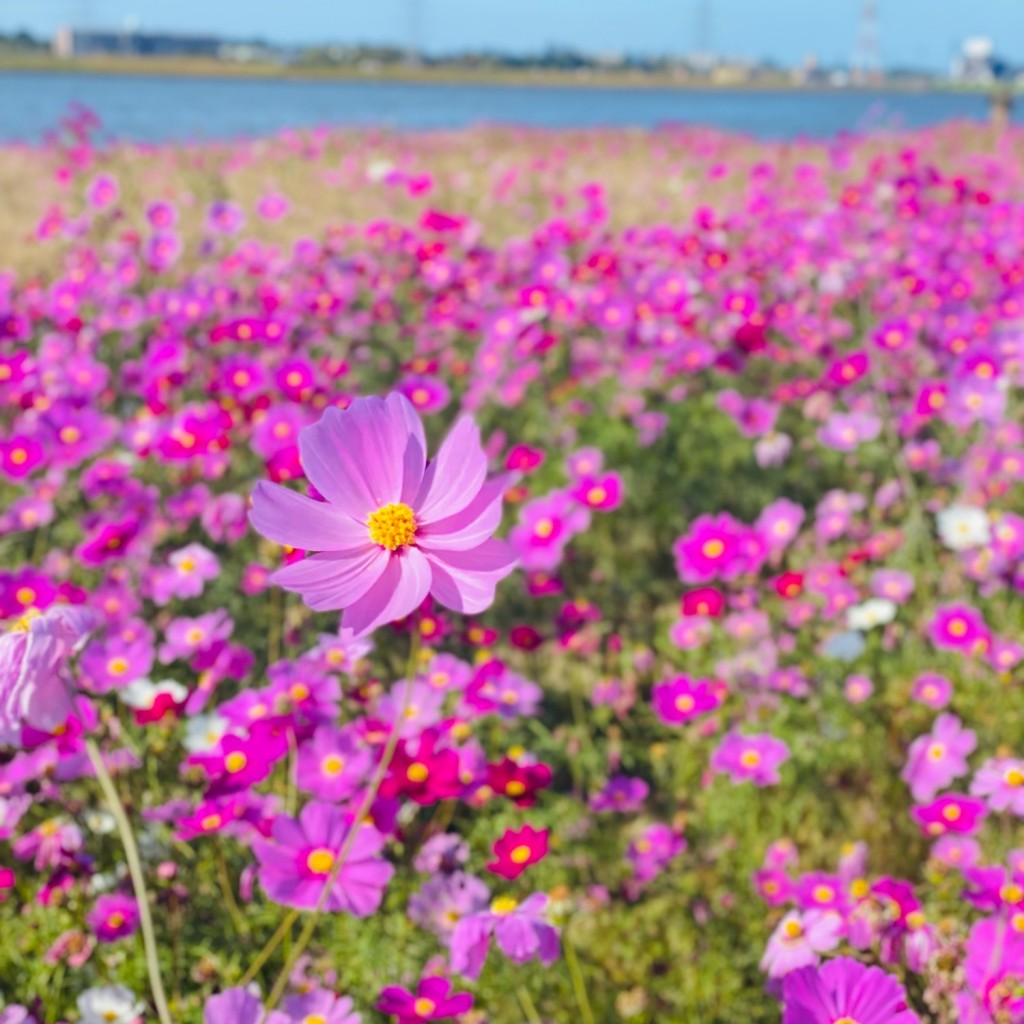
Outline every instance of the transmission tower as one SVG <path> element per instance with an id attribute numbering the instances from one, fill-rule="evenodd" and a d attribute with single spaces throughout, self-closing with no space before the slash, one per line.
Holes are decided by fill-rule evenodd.
<path id="1" fill-rule="evenodd" d="M 406 0 L 407 4 L 408 30 L 408 50 L 407 63 L 415 66 L 420 64 L 423 47 L 422 0 Z"/>
<path id="2" fill-rule="evenodd" d="M 852 64 L 854 79 L 862 84 L 876 82 L 882 77 L 882 64 L 877 9 L 874 0 L 864 0 L 861 9 L 856 48 Z"/>
<path id="3" fill-rule="evenodd" d="M 698 0 L 695 12 L 693 62 L 699 66 L 709 67 L 714 64 L 713 19 L 712 0 Z"/>

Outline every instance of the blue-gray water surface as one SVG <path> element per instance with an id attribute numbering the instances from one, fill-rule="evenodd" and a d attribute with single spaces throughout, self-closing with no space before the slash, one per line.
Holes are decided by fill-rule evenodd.
<path id="1" fill-rule="evenodd" d="M 890 91 L 752 91 L 514 85 L 411 83 L 377 81 L 270 79 L 81 74 L 52 72 L 0 72 L 0 141 L 39 141 L 75 101 L 98 112 L 109 137 L 139 141 L 218 139 L 266 135 L 285 128 L 322 125 L 375 125 L 395 129 L 445 129 L 487 123 L 530 125 L 549 128 L 608 126 L 652 127 L 667 123 L 707 125 L 764 138 L 819 137 L 884 128 L 919 127 L 956 119 L 982 120 L 988 116 L 987 99 L 977 94 Z M 1014 119 L 1024 120 L 1020 102 Z"/>

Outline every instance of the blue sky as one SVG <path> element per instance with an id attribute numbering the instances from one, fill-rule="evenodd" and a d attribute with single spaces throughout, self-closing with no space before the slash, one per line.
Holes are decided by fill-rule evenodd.
<path id="1" fill-rule="evenodd" d="M 555 43 L 594 52 L 677 53 L 694 49 L 697 36 L 697 7 L 704 1 L 711 9 L 710 34 L 716 51 L 741 58 L 771 58 L 792 64 L 813 52 L 826 63 L 846 63 L 855 49 L 860 0 L 172 0 L 0 0 L 0 31 L 24 28 L 47 35 L 62 23 L 117 27 L 131 20 L 145 28 L 200 31 L 243 36 L 260 35 L 280 42 L 393 42 L 405 45 L 410 38 L 413 6 L 419 6 L 420 39 L 430 51 L 485 47 L 518 52 L 536 51 Z M 1024 66 L 1024 0 L 877 0 L 882 55 L 884 63 L 944 68 L 962 39 L 970 35 L 990 35 L 1004 56 Z"/>

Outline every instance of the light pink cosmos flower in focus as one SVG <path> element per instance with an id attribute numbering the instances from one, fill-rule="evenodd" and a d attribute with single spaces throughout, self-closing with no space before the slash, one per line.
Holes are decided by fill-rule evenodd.
<path id="1" fill-rule="evenodd" d="M 357 398 L 346 411 L 328 408 L 319 422 L 299 432 L 299 449 L 305 475 L 325 501 L 319 502 L 267 481 L 257 484 L 250 519 L 255 529 L 269 539 L 295 548 L 320 552 L 276 571 L 271 581 L 300 595 L 313 610 L 344 609 L 342 625 L 360 636 L 411 613 L 430 594 L 446 608 L 475 615 L 492 604 L 496 584 L 513 570 L 516 560 L 512 548 L 491 536 L 499 525 L 508 477 L 487 479 L 487 463 L 476 424 L 469 416 L 458 419 L 434 460 L 427 461 L 424 428 L 409 400 L 396 392 L 385 398 Z"/>
<path id="2" fill-rule="evenodd" d="M 80 647 L 87 634 L 97 624 L 97 616 L 89 610 L 78 607 L 55 605 L 42 614 L 30 614 L 17 621 L 12 630 L 0 636 L 0 743 L 18 743 L 24 724 L 48 732 L 62 725 L 74 709 L 73 699 L 60 674 L 69 659 Z"/>

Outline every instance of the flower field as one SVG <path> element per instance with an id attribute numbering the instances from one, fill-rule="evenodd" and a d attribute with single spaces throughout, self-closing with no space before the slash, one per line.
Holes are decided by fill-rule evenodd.
<path id="1" fill-rule="evenodd" d="M 315 130 L 250 141 L 160 147 L 100 144 L 93 115 L 75 110 L 42 147 L 0 147 L 0 182 L 9 194 L 0 255 L 0 419 L 0 1008 L 1 1024 L 373 1024 L 377 1022 L 724 1024 L 1019 1024 L 1024 1021 L 1024 715 L 1024 134 L 967 127 L 774 145 L 696 128 L 556 133 L 486 128 L 421 136 Z"/>

